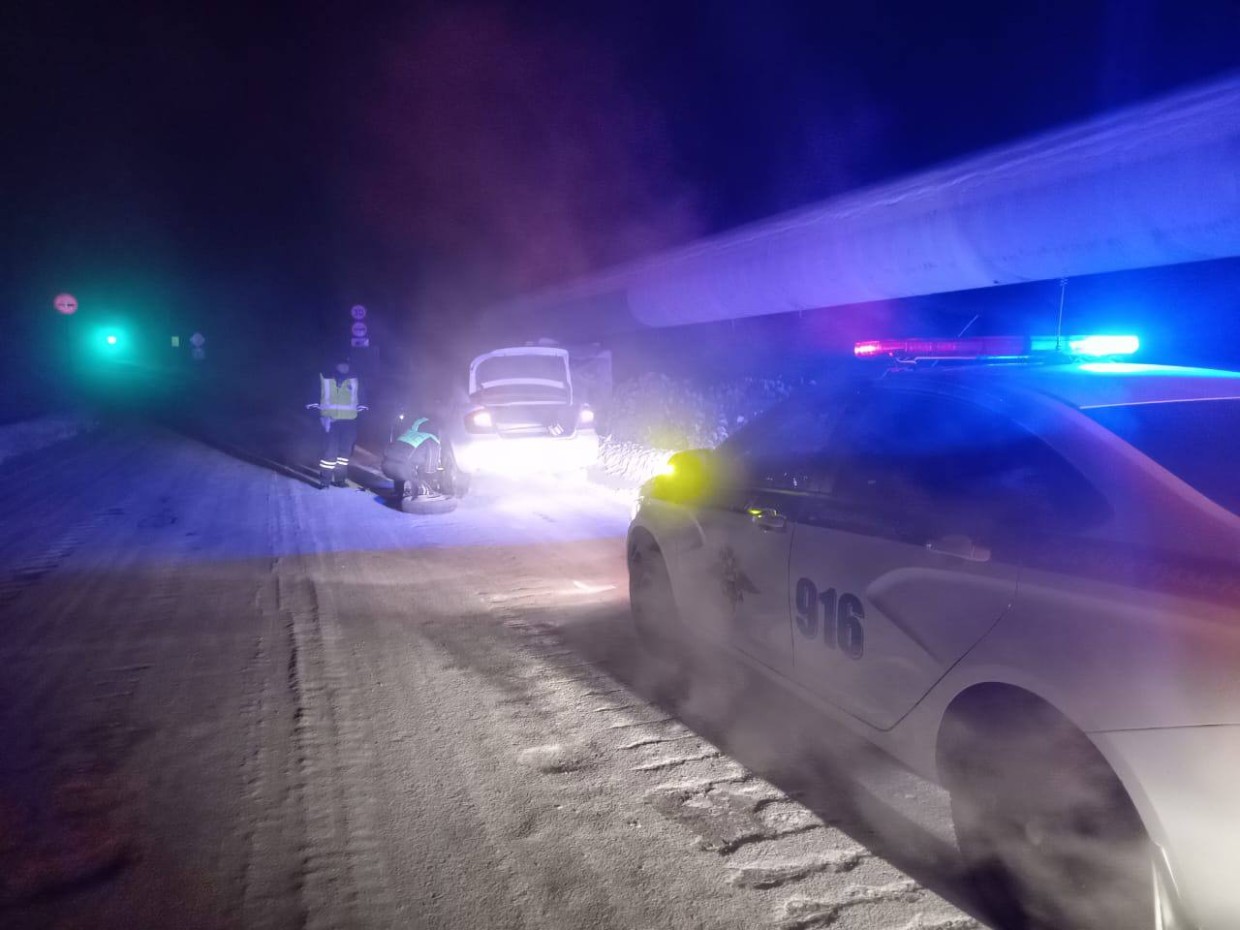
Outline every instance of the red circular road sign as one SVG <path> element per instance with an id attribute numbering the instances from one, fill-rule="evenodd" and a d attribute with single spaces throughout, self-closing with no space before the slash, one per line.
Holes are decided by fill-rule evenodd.
<path id="1" fill-rule="evenodd" d="M 359 321 L 364 320 L 367 313 L 366 308 L 362 305 L 356 305 L 351 308 L 351 314 L 353 319 Z"/>
<path id="2" fill-rule="evenodd" d="M 53 305 L 57 311 L 63 315 L 72 315 L 78 310 L 78 301 L 72 294 L 66 293 L 60 293 L 53 299 Z"/>
<path id="3" fill-rule="evenodd" d="M 367 334 L 367 327 L 365 323 L 359 321 L 352 324 L 351 330 L 354 337 L 359 338 L 364 338 Z"/>

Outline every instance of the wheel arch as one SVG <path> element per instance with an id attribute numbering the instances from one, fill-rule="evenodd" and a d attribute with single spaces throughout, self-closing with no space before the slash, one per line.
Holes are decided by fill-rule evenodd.
<path id="1" fill-rule="evenodd" d="M 630 528 L 627 538 L 626 547 L 626 558 L 631 566 L 634 552 L 639 549 L 656 551 L 662 553 L 662 549 L 654 535 L 647 527 L 636 525 Z"/>
<path id="2" fill-rule="evenodd" d="M 953 698 L 943 713 L 936 741 L 936 763 L 939 783 L 953 791 L 953 754 L 961 750 L 963 743 L 956 741 L 966 736 L 1004 735 L 1004 724 L 1019 717 L 1034 734 L 1058 728 L 1090 751 L 1081 761 L 1096 760 L 1104 767 L 1139 824 L 1155 855 L 1154 865 L 1171 896 L 1165 903 L 1178 922 L 1171 925 L 1189 930 L 1199 925 L 1192 919 L 1193 912 L 1184 899 L 1179 868 L 1168 852 L 1165 829 L 1158 812 L 1121 752 L 1116 755 L 1106 733 L 1091 733 L 1047 698 L 1018 685 L 999 682 L 980 682 L 967 687 Z M 1056 742 L 1050 738 L 1045 746 L 1050 751 Z"/>
<path id="3" fill-rule="evenodd" d="M 1092 743 L 1085 730 L 1046 698 L 1021 686 L 1000 682 L 979 682 L 966 687 L 949 702 L 942 715 L 936 739 L 935 758 L 940 783 L 944 783 L 951 763 L 951 755 L 960 750 L 961 742 L 968 734 L 982 731 L 1019 716 L 1025 719 L 1031 716 L 1041 716 L 1045 725 L 1066 725 L 1082 738 Z"/>
<path id="4" fill-rule="evenodd" d="M 936 739 L 935 758 L 938 782 L 950 790 L 952 754 L 960 749 L 962 737 L 1019 719 L 1025 722 L 1034 717 L 1034 728 L 1049 731 L 1050 727 L 1066 728 L 1071 736 L 1089 745 L 1119 784 L 1151 837 L 1158 843 L 1164 834 L 1163 826 L 1140 782 L 1122 757 L 1115 754 L 1104 734 L 1093 734 L 1049 698 L 1021 686 L 1000 682 L 980 682 L 967 687 L 954 697 L 942 715 Z"/>

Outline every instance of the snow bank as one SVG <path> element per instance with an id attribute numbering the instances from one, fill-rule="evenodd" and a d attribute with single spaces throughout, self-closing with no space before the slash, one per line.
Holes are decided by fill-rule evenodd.
<path id="1" fill-rule="evenodd" d="M 715 447 L 750 420 L 790 394 L 796 386 L 780 379 L 744 378 L 707 384 L 663 374 L 650 373 L 617 385 L 613 393 L 609 416 L 609 434 L 602 439 L 598 469 L 611 478 L 633 486 L 639 485 L 659 471 L 673 452 L 687 449 Z"/>
<path id="2" fill-rule="evenodd" d="M 609 420 L 611 438 L 624 442 L 633 442 L 660 449 L 708 448 L 716 446 L 747 421 L 790 394 L 794 386 L 782 380 L 750 377 L 708 384 L 662 374 L 649 373 L 615 386 Z"/>
<path id="3" fill-rule="evenodd" d="M 48 416 L 6 424 L 0 427 L 0 462 L 47 447 L 95 428 L 98 424 L 89 418 L 81 415 L 70 414 Z"/>
<path id="4" fill-rule="evenodd" d="M 654 448 L 640 443 L 620 441 L 610 437 L 604 437 L 600 445 L 599 459 L 596 467 L 609 479 L 608 484 L 635 487 L 657 474 L 675 450 Z"/>

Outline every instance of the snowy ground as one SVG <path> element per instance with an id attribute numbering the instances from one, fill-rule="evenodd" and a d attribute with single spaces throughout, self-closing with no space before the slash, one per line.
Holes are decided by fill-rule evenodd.
<path id="1" fill-rule="evenodd" d="M 635 488 L 659 472 L 673 452 L 690 449 L 714 448 L 757 416 L 794 392 L 794 385 L 778 379 L 739 378 L 728 382 L 702 383 L 686 377 L 674 378 L 664 374 L 650 373 L 617 385 L 613 394 L 595 476 L 602 484 Z"/>
<path id="2" fill-rule="evenodd" d="M 97 422 L 90 416 L 82 414 L 60 414 L 20 420 L 0 425 L 0 463 L 18 456 L 39 450 L 93 429 L 97 426 Z"/>
<path id="3" fill-rule="evenodd" d="M 624 504 L 585 483 L 549 489 L 481 488 L 452 515 L 414 519 L 357 490 L 323 490 L 170 434 L 130 427 L 106 429 L 15 458 L 0 498 L 0 668 L 0 927 L 278 927 L 539 928 L 970 928 L 942 792 L 896 769 L 788 697 L 718 661 L 692 678 L 647 659 L 630 637 L 623 558 Z"/>

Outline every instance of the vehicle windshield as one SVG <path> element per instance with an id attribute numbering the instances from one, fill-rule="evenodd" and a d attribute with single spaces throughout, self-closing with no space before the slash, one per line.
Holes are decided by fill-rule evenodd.
<path id="1" fill-rule="evenodd" d="M 475 399 L 491 403 L 554 401 L 568 402 L 570 398 L 566 360 L 562 355 L 528 354 L 494 356 L 479 363 L 475 370 Z"/>
<path id="2" fill-rule="evenodd" d="M 1220 399 L 1215 400 L 1144 404 L 1085 409 L 1087 415 L 1215 502 L 1240 515 L 1240 483 L 1235 464 L 1237 453 L 1240 449 L 1240 399 Z"/>

